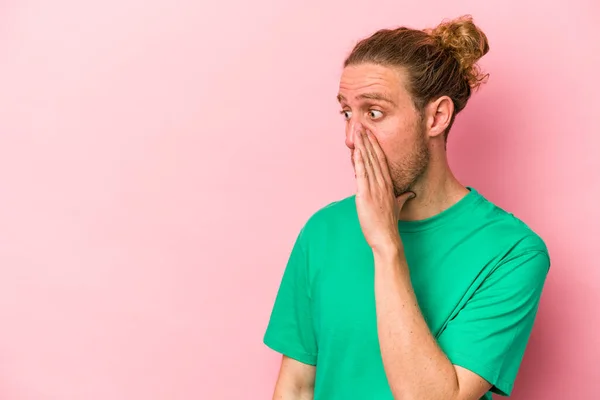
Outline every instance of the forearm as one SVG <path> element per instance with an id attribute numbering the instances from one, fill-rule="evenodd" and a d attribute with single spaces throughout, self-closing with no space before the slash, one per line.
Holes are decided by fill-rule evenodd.
<path id="1" fill-rule="evenodd" d="M 408 267 L 401 245 L 391 247 L 383 251 L 374 251 L 375 269 L 375 293 L 379 339 L 383 362 L 390 386 L 396 400 L 414 399 L 425 400 L 448 400 L 457 399 L 459 391 L 458 379 L 455 368 L 440 348 L 430 331 L 419 308 L 410 279 Z"/>

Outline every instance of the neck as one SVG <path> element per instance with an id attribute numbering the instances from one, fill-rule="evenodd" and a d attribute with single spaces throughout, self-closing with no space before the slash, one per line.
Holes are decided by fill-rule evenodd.
<path id="1" fill-rule="evenodd" d="M 447 209 L 462 199 L 470 191 L 464 186 L 463 186 L 453 174 L 449 167 L 446 156 L 444 151 L 444 154 L 431 159 L 427 170 L 415 184 L 411 190 L 416 194 L 415 198 L 407 202 L 403 207 L 400 214 L 400 220 L 409 221 L 421 220 L 432 217 Z"/>

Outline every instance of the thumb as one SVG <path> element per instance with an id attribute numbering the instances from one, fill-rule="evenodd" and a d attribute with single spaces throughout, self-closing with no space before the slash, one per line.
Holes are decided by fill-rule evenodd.
<path id="1" fill-rule="evenodd" d="M 402 194 L 396 198 L 397 203 L 400 209 L 402 209 L 402 208 L 407 201 L 412 199 L 416 197 L 416 195 L 414 192 L 410 192 L 410 191 Z"/>

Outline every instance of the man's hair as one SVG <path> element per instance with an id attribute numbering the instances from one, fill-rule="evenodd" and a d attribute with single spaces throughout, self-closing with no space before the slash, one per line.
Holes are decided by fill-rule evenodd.
<path id="1" fill-rule="evenodd" d="M 476 62 L 490 50 L 486 35 L 475 25 L 470 14 L 455 19 L 443 22 L 433 29 L 418 30 L 405 27 L 379 30 L 371 36 L 358 42 L 344 63 L 344 67 L 364 63 L 372 63 L 385 66 L 404 68 L 408 75 L 408 90 L 412 97 L 417 110 L 422 113 L 429 102 L 445 95 L 452 99 L 454 106 L 454 113 L 445 134 L 447 136 L 456 116 L 466 105 L 472 93 L 488 78 L 489 74 L 483 74 Z"/>

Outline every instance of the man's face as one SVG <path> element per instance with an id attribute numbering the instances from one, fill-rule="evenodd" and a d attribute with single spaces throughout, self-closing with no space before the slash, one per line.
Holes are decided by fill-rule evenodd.
<path id="1" fill-rule="evenodd" d="M 373 64 L 361 64 L 345 67 L 341 77 L 338 99 L 342 108 L 342 114 L 346 120 L 346 144 L 353 154 L 355 134 L 367 129 L 374 134 L 386 156 L 397 196 L 411 189 L 426 170 L 429 162 L 429 154 L 422 119 L 406 89 L 406 82 L 403 71 Z"/>

